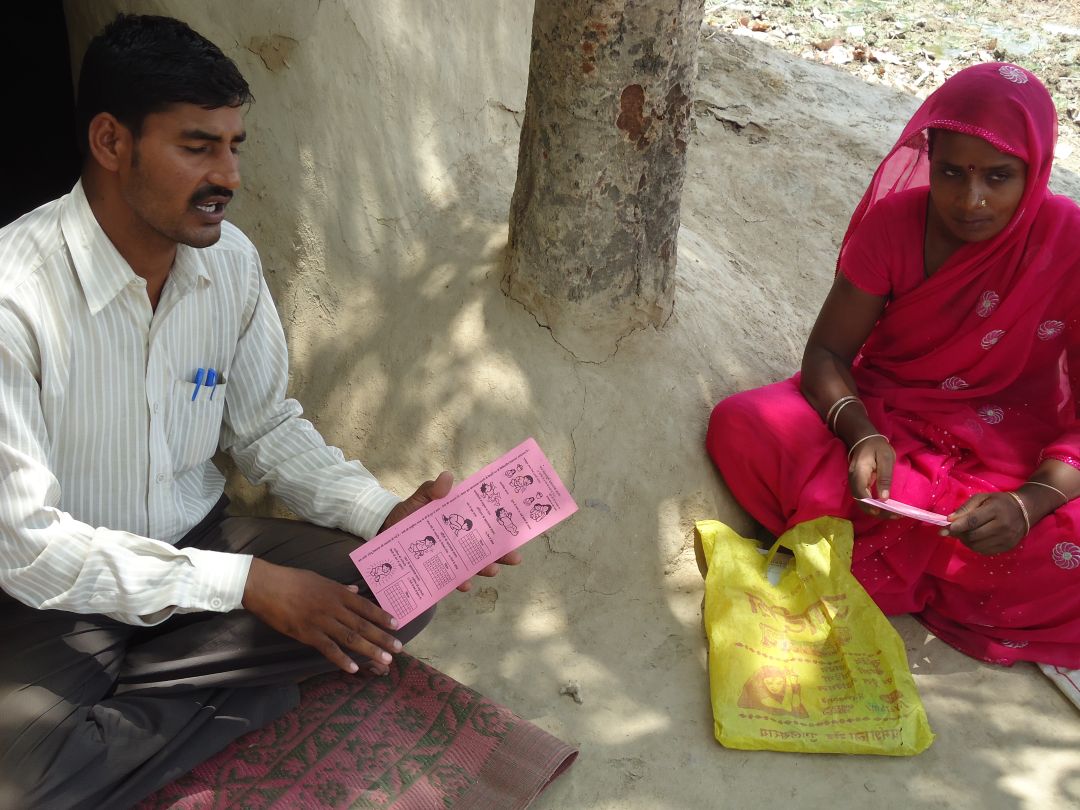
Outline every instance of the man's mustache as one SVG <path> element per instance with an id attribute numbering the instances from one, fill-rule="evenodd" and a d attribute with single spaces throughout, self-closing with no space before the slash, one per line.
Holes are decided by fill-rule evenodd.
<path id="1" fill-rule="evenodd" d="M 210 186 L 199 189 L 192 198 L 192 204 L 197 205 L 208 199 L 216 197 L 224 198 L 229 201 L 233 196 L 233 192 L 227 188 L 214 186 Z"/>

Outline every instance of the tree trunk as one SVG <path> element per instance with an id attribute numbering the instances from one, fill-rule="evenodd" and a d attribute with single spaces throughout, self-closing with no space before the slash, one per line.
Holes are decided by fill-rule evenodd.
<path id="1" fill-rule="evenodd" d="M 619 338 L 645 326 L 661 326 L 672 311 L 677 240 L 699 32 L 703 14 L 703 0 L 535 0 L 531 63 L 516 186 L 511 204 L 509 264 L 502 284 L 507 294 L 524 305 L 567 348 L 582 359 L 600 360 L 614 353 Z"/>

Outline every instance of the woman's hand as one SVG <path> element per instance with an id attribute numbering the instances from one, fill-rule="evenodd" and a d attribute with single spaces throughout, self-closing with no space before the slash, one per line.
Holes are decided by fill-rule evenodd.
<path id="1" fill-rule="evenodd" d="M 1019 505 L 1008 492 L 977 493 L 949 516 L 950 525 L 941 531 L 942 535 L 951 535 L 979 554 L 992 555 L 1011 550 L 1023 539 L 1028 529 Z"/>
<path id="2" fill-rule="evenodd" d="M 872 436 L 855 445 L 850 458 L 848 471 L 850 491 L 855 499 L 875 496 L 883 500 L 889 497 L 896 457 L 895 452 L 886 438 L 882 436 Z M 859 504 L 872 514 L 877 514 L 879 510 Z"/>

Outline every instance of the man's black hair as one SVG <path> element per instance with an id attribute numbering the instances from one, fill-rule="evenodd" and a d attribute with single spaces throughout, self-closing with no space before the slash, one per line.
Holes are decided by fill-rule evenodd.
<path id="1" fill-rule="evenodd" d="M 190 103 L 209 109 L 240 106 L 253 100 L 249 86 L 237 67 L 218 47 L 179 20 L 161 16 L 120 14 L 90 42 L 82 63 L 76 105 L 76 124 L 79 129 L 79 144 L 84 157 L 88 154 L 88 132 L 90 121 L 101 112 L 111 113 L 138 138 L 145 117 L 176 103 Z"/>

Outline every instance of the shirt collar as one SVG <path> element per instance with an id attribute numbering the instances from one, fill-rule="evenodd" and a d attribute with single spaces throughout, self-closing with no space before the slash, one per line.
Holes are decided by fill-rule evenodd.
<path id="1" fill-rule="evenodd" d="M 139 278 L 105 233 L 95 217 L 79 179 L 65 201 L 61 214 L 61 228 L 91 313 L 96 315 L 127 286 Z M 200 283 L 210 284 L 210 275 L 197 250 L 181 243 L 178 248 L 168 282 L 184 294 Z"/>
<path id="2" fill-rule="evenodd" d="M 199 249 L 183 244 L 179 244 L 169 279 L 169 283 L 176 285 L 180 293 L 185 294 L 199 285 L 210 284 L 211 278 L 203 259 L 203 252 L 207 248 Z"/>

